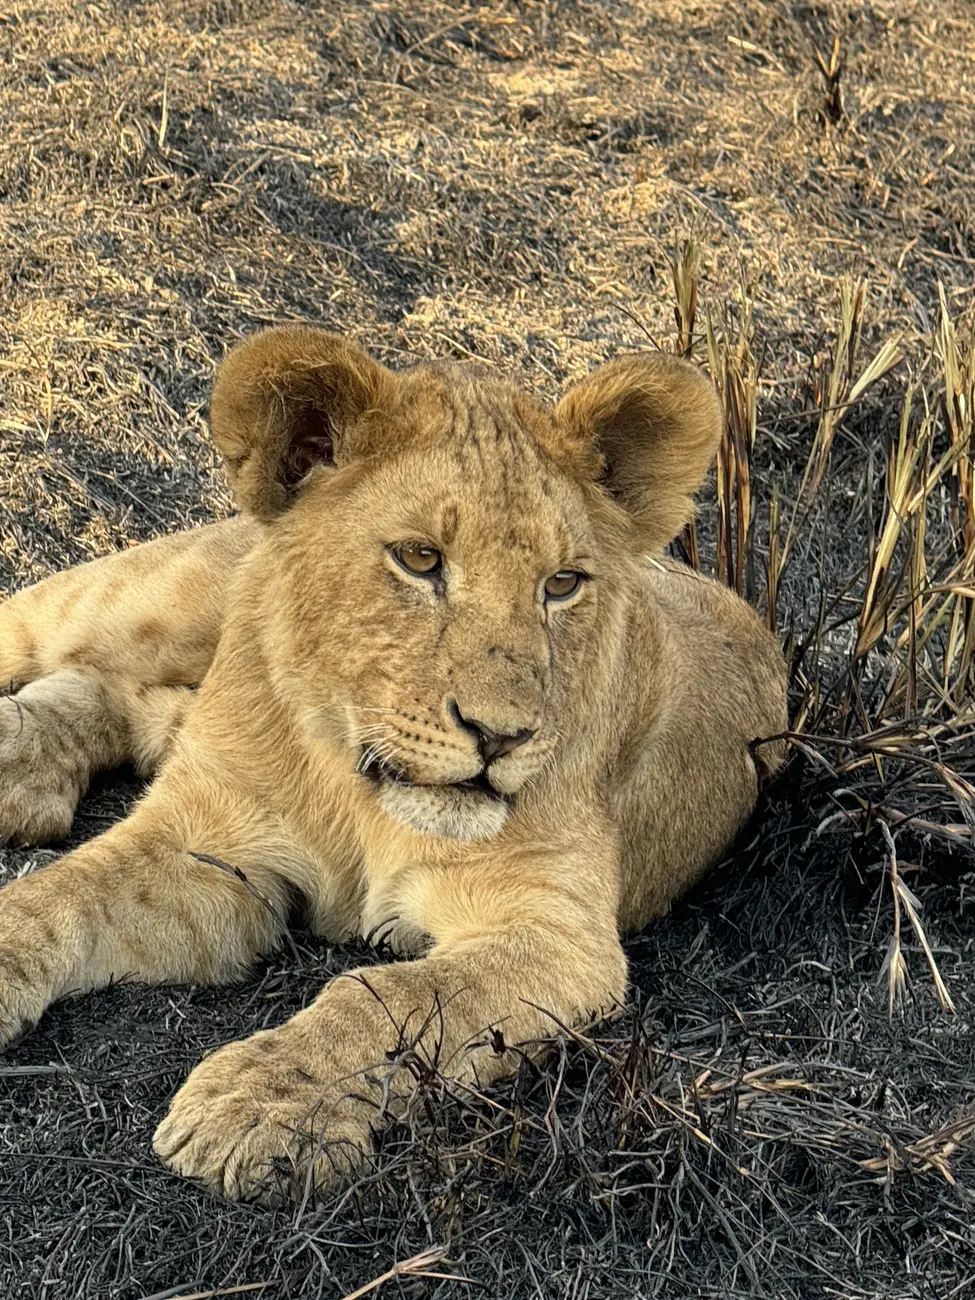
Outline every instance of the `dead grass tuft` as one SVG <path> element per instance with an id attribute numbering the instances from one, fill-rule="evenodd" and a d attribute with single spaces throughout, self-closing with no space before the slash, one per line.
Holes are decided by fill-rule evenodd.
<path id="1" fill-rule="evenodd" d="M 861 341 L 868 286 L 864 280 L 839 282 L 839 320 L 824 374 L 816 381 L 816 426 L 782 541 L 780 537 L 780 501 L 773 483 L 764 534 L 755 528 L 751 470 L 758 419 L 759 364 L 754 351 L 754 288 L 743 279 L 735 312 L 726 311 L 723 330 L 708 321 L 705 339 L 707 362 L 722 399 L 725 423 L 717 470 L 715 576 L 753 600 L 759 592 L 755 571 L 765 566 L 764 603 L 770 627 L 778 626 L 778 595 L 798 537 L 813 531 L 818 500 L 842 422 L 872 389 L 898 368 L 902 380 L 886 387 L 887 401 L 900 401 L 900 424 L 886 451 L 882 484 L 869 463 L 864 484 L 868 499 L 861 555 L 852 554 L 851 577 L 834 599 L 824 602 L 793 653 L 795 704 L 792 741 L 828 775 L 838 810 L 819 822 L 819 833 L 838 825 L 854 826 L 862 837 L 879 830 L 889 854 L 894 923 L 886 961 L 890 1013 L 905 993 L 906 967 L 901 941 L 901 917 L 906 915 L 925 956 L 942 1010 L 955 1011 L 921 922 L 920 905 L 898 871 L 893 830 L 914 830 L 975 850 L 975 792 L 963 743 L 971 738 L 975 716 L 975 354 L 971 316 L 954 322 L 939 282 L 939 326 L 904 367 L 900 336 L 884 340 L 864 364 Z M 698 298 L 699 249 L 690 245 L 673 266 L 677 328 L 675 350 L 688 355 L 689 321 Z M 836 634 L 847 624 L 856 631 L 838 655 Z M 700 560 L 694 529 L 686 547 L 695 564 Z M 824 532 L 820 545 L 832 546 L 833 536 Z"/>

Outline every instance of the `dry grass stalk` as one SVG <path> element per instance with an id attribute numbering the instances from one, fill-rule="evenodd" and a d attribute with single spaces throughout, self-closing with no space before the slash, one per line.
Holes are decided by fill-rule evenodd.
<path id="1" fill-rule="evenodd" d="M 846 823 L 867 832 L 878 825 L 885 837 L 894 903 L 893 930 L 885 963 L 891 1014 L 904 995 L 907 969 L 902 949 L 902 919 L 906 916 L 924 952 L 941 1007 L 954 1009 L 920 919 L 920 905 L 898 870 L 888 823 L 877 815 L 881 807 L 902 826 L 956 845 L 975 844 L 975 786 L 951 756 L 975 718 L 975 381 L 975 352 L 971 322 L 953 322 L 942 290 L 939 328 L 920 364 L 903 385 L 898 431 L 889 448 L 879 520 L 870 508 L 860 584 L 821 604 L 819 616 L 806 636 L 797 678 L 802 693 L 794 713 L 793 743 L 815 759 L 839 788 L 834 793 L 859 805 L 822 818 L 819 829 Z M 757 426 L 758 385 L 752 288 L 742 275 L 736 311 L 725 309 L 719 326 L 709 311 L 705 334 L 707 361 L 722 403 L 725 425 L 717 466 L 715 571 L 720 580 L 754 600 L 759 551 L 766 547 L 764 596 L 770 627 L 775 628 L 782 579 L 798 536 L 806 532 L 829 467 L 843 417 L 902 359 L 899 336 L 883 342 L 864 366 L 859 362 L 868 289 L 863 279 L 840 284 L 839 318 L 826 378 L 816 393 L 817 418 L 809 453 L 783 540 L 779 497 L 773 488 L 769 502 L 767 544 L 756 531 L 751 469 Z M 689 304 L 697 304 L 698 251 L 687 250 L 673 266 L 679 347 L 687 340 Z M 830 638 L 830 609 L 853 602 L 854 639 L 840 662 Z M 700 564 L 694 531 L 685 539 L 691 563 Z M 822 745 L 834 752 L 827 762 L 818 751 Z"/>
<path id="2" fill-rule="evenodd" d="M 751 478 L 751 460 L 757 425 L 757 394 L 758 368 L 753 348 L 754 330 L 753 308 L 754 290 L 742 267 L 736 310 L 725 310 L 720 328 L 709 312 L 705 334 L 708 365 L 720 398 L 724 416 L 723 433 L 717 460 L 718 526 L 717 547 L 717 573 L 720 579 L 740 593 L 753 597 L 755 548 L 751 544 L 753 513 Z"/>
<path id="3" fill-rule="evenodd" d="M 342 1300 L 358 1300 L 376 1291 L 386 1283 L 401 1278 L 411 1278 L 465 1282 L 472 1283 L 472 1280 L 455 1274 L 432 1271 L 432 1267 L 442 1261 L 445 1252 L 442 1248 L 433 1247 L 393 1266 L 376 1278 L 344 1296 Z"/>
<path id="4" fill-rule="evenodd" d="M 859 347 L 868 287 L 866 281 L 845 279 L 840 281 L 839 294 L 840 319 L 825 383 L 820 386 L 816 395 L 819 412 L 817 427 L 782 549 L 781 564 L 783 570 L 788 562 L 796 537 L 816 500 L 830 461 L 837 433 L 846 414 L 870 388 L 882 379 L 901 360 L 900 337 L 888 338 L 858 376 Z"/>
<path id="5" fill-rule="evenodd" d="M 701 265 L 701 247 L 695 239 L 686 240 L 670 261 L 671 280 L 674 294 L 674 316 L 676 328 L 674 347 L 676 354 L 689 359 L 693 351 Z M 693 518 L 686 525 L 682 538 L 683 547 L 689 563 L 695 570 L 701 566 L 696 527 Z M 642 321 L 636 322 L 653 342 L 652 336 Z"/>
<path id="6" fill-rule="evenodd" d="M 975 1114 L 969 1114 L 908 1145 L 904 1149 L 906 1155 L 920 1164 L 935 1169 L 952 1186 L 957 1185 L 948 1163 L 950 1158 L 975 1135 Z"/>
<path id="7" fill-rule="evenodd" d="M 844 110 L 841 82 L 844 65 L 839 35 L 834 36 L 828 59 L 824 57 L 818 48 L 814 50 L 815 59 L 825 82 L 826 97 L 823 112 L 823 125 L 838 125 L 843 118 Z"/>
<path id="8" fill-rule="evenodd" d="M 900 434 L 889 463 L 886 514 L 878 543 L 871 558 L 868 586 L 858 622 L 857 658 L 868 654 L 891 628 L 897 631 L 892 653 L 900 659 L 884 702 L 888 710 L 903 702 L 906 714 L 964 715 L 975 685 L 975 422 L 972 405 L 975 394 L 975 354 L 969 333 L 963 346 L 942 294 L 940 327 L 933 346 L 933 365 L 939 380 L 935 400 L 925 396 L 925 410 L 919 426 L 913 430 L 910 417 L 913 389 L 905 397 Z M 927 553 L 928 517 L 946 504 L 952 531 L 946 548 L 936 555 Z M 935 460 L 932 448 L 942 427 L 948 433 L 948 448 Z M 905 537 L 907 549 L 900 573 L 894 573 L 895 558 Z"/>
<path id="9" fill-rule="evenodd" d="M 938 283 L 941 314 L 938 344 L 943 373 L 945 417 L 951 440 L 951 518 L 959 544 L 960 558 L 952 577 L 954 599 L 942 674 L 942 686 L 958 704 L 975 689 L 975 528 L 975 348 L 972 319 L 968 320 L 963 343 L 949 313 L 943 284 Z"/>
<path id="10" fill-rule="evenodd" d="M 670 264 L 675 299 L 674 312 L 677 331 L 676 350 L 679 355 L 689 359 L 693 348 L 701 265 L 701 247 L 697 240 L 691 239 L 685 242 Z"/>
<path id="11" fill-rule="evenodd" d="M 899 614 L 896 603 L 904 582 L 904 571 L 894 569 L 902 534 L 916 523 L 908 564 L 911 579 L 917 577 L 921 585 L 911 589 L 908 603 L 916 633 L 918 616 L 918 601 L 925 582 L 926 569 L 923 549 L 929 481 L 919 470 L 931 442 L 933 423 L 929 413 L 917 430 L 912 429 L 914 390 L 909 384 L 903 401 L 898 440 L 891 450 L 887 473 L 887 508 L 879 539 L 873 542 L 868 560 L 868 581 L 857 619 L 858 634 L 853 653 L 855 660 L 866 656 L 890 629 L 891 618 Z"/>
<path id="12" fill-rule="evenodd" d="M 766 567 L 766 578 L 765 601 L 769 628 L 774 633 L 778 632 L 778 612 L 781 569 L 780 536 L 781 518 L 780 506 L 777 489 L 773 487 L 769 504 L 768 523 L 768 557 Z"/>
<path id="13" fill-rule="evenodd" d="M 893 927 L 884 968 L 888 976 L 888 1015 L 893 1016 L 894 1005 L 902 1002 L 906 987 L 907 967 L 901 943 L 901 909 L 905 912 L 924 953 L 941 1009 L 955 1014 L 956 1008 L 942 977 L 920 917 L 921 904 L 903 880 L 898 863 L 894 839 L 889 827 L 883 819 L 878 819 L 877 824 L 887 844 L 889 872 L 894 904 Z"/>
<path id="14" fill-rule="evenodd" d="M 755 569 L 757 558 L 753 537 L 755 523 L 751 466 L 758 421 L 759 364 L 755 352 L 754 289 L 742 267 L 734 310 L 725 309 L 720 326 L 709 312 L 705 333 L 708 366 L 722 402 L 725 426 L 717 464 L 717 577 L 753 600 L 756 595 Z M 858 374 L 860 340 L 868 287 L 865 281 L 843 280 L 839 292 L 840 318 L 826 381 L 817 392 L 819 419 L 785 537 L 781 540 L 781 507 L 776 493 L 769 504 L 765 594 L 769 626 L 776 628 L 780 584 L 797 536 L 809 516 L 827 470 L 836 436 L 846 413 L 902 359 L 899 336 L 886 340 Z M 699 250 L 691 256 L 686 245 L 683 254 L 671 264 L 676 297 L 677 349 L 686 353 L 688 306 L 698 304 L 697 278 L 700 264 Z M 691 530 L 686 547 L 695 567 L 699 564 L 696 533 Z"/>
<path id="15" fill-rule="evenodd" d="M 913 1142 L 898 1148 L 888 1140 L 885 1144 L 885 1155 L 857 1161 L 861 1168 L 883 1174 L 881 1181 L 889 1186 L 893 1181 L 894 1175 L 912 1166 L 937 1172 L 950 1186 L 956 1186 L 956 1179 L 949 1165 L 950 1158 L 968 1143 L 975 1132 L 975 1115 L 967 1115 Z"/>
<path id="16" fill-rule="evenodd" d="M 166 1300 L 219 1300 L 217 1298 L 244 1295 L 260 1295 L 270 1287 L 278 1285 L 273 1279 L 259 1282 L 249 1283 L 223 1288 L 198 1291 L 171 1296 L 169 1290 L 165 1294 Z M 150 1295 L 146 1300 L 155 1300 Z"/>

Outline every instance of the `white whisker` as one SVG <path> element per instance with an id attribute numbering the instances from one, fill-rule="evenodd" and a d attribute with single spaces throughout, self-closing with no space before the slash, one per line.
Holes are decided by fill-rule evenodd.
<path id="1" fill-rule="evenodd" d="M 392 730 L 389 724 L 372 724 L 368 726 L 354 729 L 351 733 L 351 738 L 364 743 L 372 737 L 385 737 Z"/>

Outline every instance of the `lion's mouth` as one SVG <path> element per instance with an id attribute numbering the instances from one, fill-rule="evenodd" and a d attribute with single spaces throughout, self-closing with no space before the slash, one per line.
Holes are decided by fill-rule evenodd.
<path id="1" fill-rule="evenodd" d="M 361 775 L 377 785 L 387 785 L 427 792 L 454 791 L 482 796 L 509 806 L 513 804 L 514 796 L 499 791 L 492 786 L 484 769 L 475 777 L 456 782 L 428 783 L 414 781 L 389 761 L 378 757 L 364 747 L 358 769 Z"/>

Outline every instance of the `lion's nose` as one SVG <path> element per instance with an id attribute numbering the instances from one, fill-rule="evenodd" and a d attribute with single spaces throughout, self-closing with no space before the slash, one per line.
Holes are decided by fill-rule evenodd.
<path id="1" fill-rule="evenodd" d="M 513 733 L 501 733 L 494 730 L 478 719 L 465 716 L 461 712 L 455 701 L 449 701 L 448 711 L 458 725 L 470 732 L 475 739 L 485 766 L 521 746 L 534 736 L 536 730 L 525 728 Z"/>

